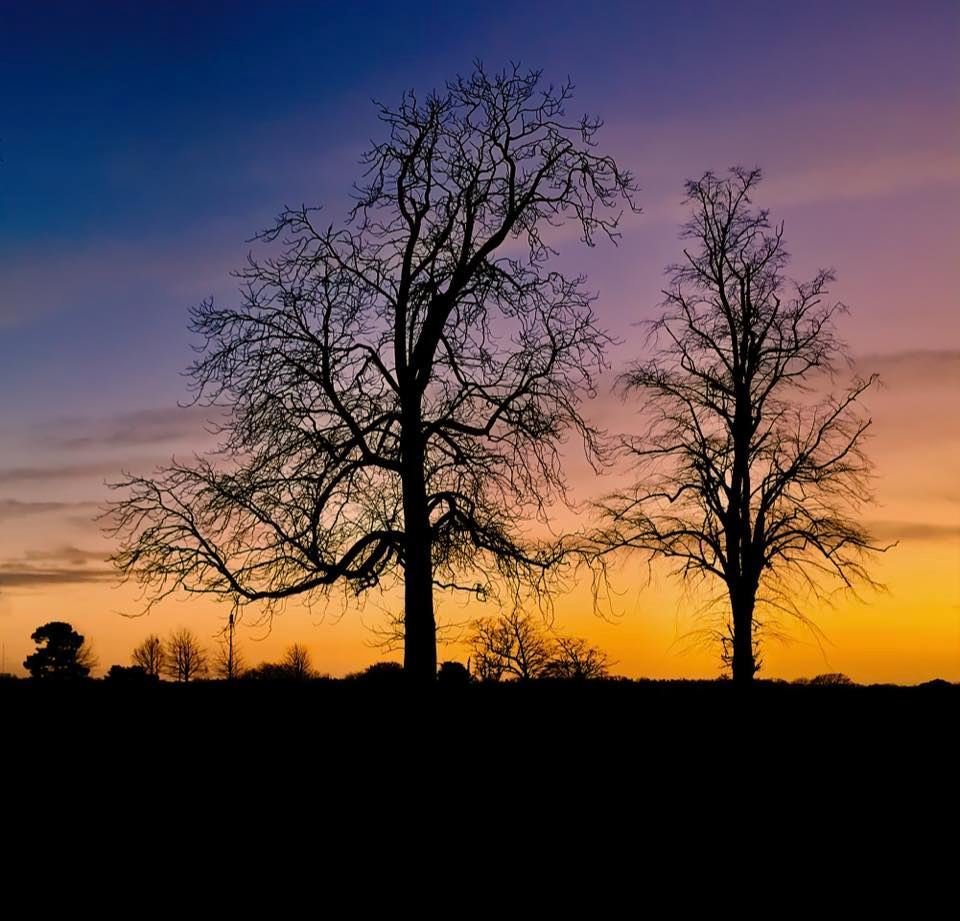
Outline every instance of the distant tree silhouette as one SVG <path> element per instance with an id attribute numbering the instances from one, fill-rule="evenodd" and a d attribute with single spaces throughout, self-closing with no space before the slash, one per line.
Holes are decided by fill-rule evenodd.
<path id="1" fill-rule="evenodd" d="M 36 652 L 26 657 L 23 664 L 33 678 L 48 680 L 74 680 L 88 677 L 92 668 L 96 666 L 96 658 L 91 648 L 86 642 L 84 636 L 78 633 L 68 622 L 50 622 L 37 628 L 30 637 L 38 646 Z"/>
<path id="2" fill-rule="evenodd" d="M 286 651 L 280 663 L 290 677 L 296 680 L 305 680 L 315 676 L 315 671 L 309 651 L 304 645 L 295 642 Z"/>
<path id="3" fill-rule="evenodd" d="M 388 687 L 404 683 L 407 674 L 401 663 L 389 661 L 375 662 L 362 671 L 347 675 L 347 680 L 354 682 L 358 681 L 375 685 L 384 685 Z"/>
<path id="4" fill-rule="evenodd" d="M 531 615 L 525 614 L 518 609 L 514 609 L 498 618 L 486 618 L 475 621 L 468 642 L 474 674 L 481 680 L 500 680 L 507 675 L 524 680 L 542 677 L 555 651 L 553 641 L 535 621 Z"/>
<path id="5" fill-rule="evenodd" d="M 522 680 L 549 678 L 578 680 L 607 677 L 610 661 L 605 653 L 582 638 L 569 637 L 549 631 L 532 616 L 515 608 L 498 618 L 488 618 L 475 621 L 466 642 L 470 649 L 473 674 L 481 681 L 496 681 L 511 677 Z"/>
<path id="6" fill-rule="evenodd" d="M 554 641 L 554 650 L 543 671 L 543 676 L 566 680 L 584 680 L 608 677 L 610 662 L 606 653 L 581 638 L 557 636 Z"/>
<path id="7" fill-rule="evenodd" d="M 754 210 L 751 198 L 761 178 L 760 171 L 735 168 L 724 178 L 708 172 L 685 187 L 692 214 L 681 235 L 689 242 L 682 262 L 669 268 L 670 285 L 660 318 L 651 327 L 657 350 L 651 359 L 634 365 L 620 380 L 626 396 L 638 395 L 648 427 L 642 436 L 626 440 L 625 449 L 641 473 L 635 486 L 608 497 L 600 506 L 607 523 L 599 537 L 602 555 L 628 547 L 675 561 L 682 577 L 716 579 L 722 584 L 728 613 L 715 636 L 736 683 L 750 683 L 759 667 L 758 632 L 766 617 L 783 611 L 811 624 L 795 597 L 802 588 L 819 595 L 821 579 L 834 578 L 847 587 L 869 579 L 865 560 L 878 548 L 854 516 L 870 497 L 863 441 L 870 422 L 856 413 L 857 401 L 877 378 L 858 378 L 838 396 L 821 398 L 814 395 L 846 357 L 833 325 L 845 305 L 827 299 L 833 272 L 821 269 L 809 282 L 789 283 L 782 225 L 771 225 L 767 210 Z"/>
<path id="8" fill-rule="evenodd" d="M 159 678 L 165 672 L 166 652 L 163 642 L 159 636 L 150 635 L 138 646 L 133 650 L 132 657 L 134 664 L 142 668 L 147 675 Z"/>
<path id="9" fill-rule="evenodd" d="M 270 681 L 289 682 L 292 677 L 290 672 L 284 665 L 273 662 L 264 662 L 245 670 L 240 677 L 246 681 Z"/>
<path id="10" fill-rule="evenodd" d="M 232 681 L 243 675 L 245 668 L 245 662 L 236 639 L 236 613 L 234 609 L 229 615 L 227 623 L 221 634 L 217 649 L 214 654 L 213 671 L 216 676 L 228 681 Z"/>
<path id="11" fill-rule="evenodd" d="M 176 681 L 185 683 L 204 676 L 208 670 L 208 664 L 207 655 L 195 634 L 187 628 L 183 628 L 172 633 L 168 639 L 166 645 L 167 656 L 165 662 L 166 672 L 170 678 Z"/>
<path id="12" fill-rule="evenodd" d="M 852 686 L 856 683 L 844 673 L 824 673 L 816 676 L 809 680 L 808 684 L 814 686 Z"/>
<path id="13" fill-rule="evenodd" d="M 213 655 L 212 668 L 212 673 L 217 677 L 227 681 L 235 680 L 243 675 L 246 670 L 245 658 L 236 641 L 231 645 L 229 638 L 222 637 L 219 641 Z"/>
<path id="14" fill-rule="evenodd" d="M 111 683 L 127 685 L 146 685 L 155 683 L 158 679 L 156 675 L 147 673 L 141 665 L 125 666 L 115 664 L 110 668 L 105 677 Z"/>
<path id="15" fill-rule="evenodd" d="M 398 579 L 404 586 L 404 663 L 410 674 L 433 681 L 437 666 L 434 588 L 484 596 L 504 586 L 543 592 L 562 549 L 526 539 L 522 525 L 566 493 L 559 446 L 572 433 L 596 459 L 599 433 L 580 415 L 581 400 L 592 393 L 609 337 L 597 326 L 584 280 L 550 268 L 552 228 L 569 221 L 586 243 L 616 236 L 621 206 L 631 205 L 634 179 L 595 146 L 600 121 L 566 116 L 572 85 L 545 86 L 539 73 L 510 68 L 493 76 L 480 67 L 422 100 L 407 92 L 397 107 L 378 110 L 387 136 L 369 150 L 351 219 L 344 227 L 323 226 L 312 209 L 285 211 L 259 239 L 274 253 L 241 271 L 245 299 L 237 309 L 206 302 L 193 312 L 192 328 L 206 343 L 191 372 L 198 399 L 229 408 L 220 454 L 188 464 L 174 464 L 156 478 L 128 477 L 116 485 L 126 495 L 112 507 L 121 548 L 113 560 L 124 574 L 149 588 L 155 601 L 180 588 L 273 605 L 296 595 L 321 593 L 342 580 L 358 592 Z"/>

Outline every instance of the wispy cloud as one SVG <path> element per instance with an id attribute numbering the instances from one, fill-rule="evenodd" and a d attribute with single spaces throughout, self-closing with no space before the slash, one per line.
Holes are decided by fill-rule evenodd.
<path id="1" fill-rule="evenodd" d="M 876 539 L 885 541 L 894 540 L 932 540 L 955 539 L 960 538 L 960 524 L 943 524 L 927 522 L 885 520 L 864 522 L 870 532 Z"/>
<path id="2" fill-rule="evenodd" d="M 0 563 L 0 589 L 11 588 L 41 588 L 57 585 L 102 583 L 116 578 L 116 574 L 112 569 L 75 568 L 67 566 L 33 566 L 20 563 Z"/>
<path id="3" fill-rule="evenodd" d="M 865 354 L 857 357 L 855 361 L 855 368 L 862 373 L 879 373 L 882 379 L 888 383 L 895 381 L 899 387 L 905 384 L 926 387 L 933 382 L 943 386 L 953 378 L 960 384 L 960 350 L 940 349 L 932 350 L 906 350 L 882 353 Z"/>
<path id="4" fill-rule="evenodd" d="M 94 299 L 99 302 L 130 303 L 134 291 L 159 293 L 173 303 L 192 304 L 212 292 L 226 294 L 236 290 L 229 273 L 241 262 L 249 229 L 222 225 L 215 222 L 194 232 L 187 237 L 127 240 L 94 238 L 85 244 L 5 254 L 0 259 L 0 327 L 35 322 L 65 311 L 79 309 L 81 305 Z"/>
<path id="5" fill-rule="evenodd" d="M 773 173 L 764 186 L 765 202 L 775 205 L 789 205 L 828 201 L 870 200 L 930 187 L 948 188 L 960 186 L 960 156 L 934 151 L 910 151 L 891 155 L 874 155 L 867 159 L 857 156 L 779 175 Z"/>
<path id="6" fill-rule="evenodd" d="M 51 549 L 25 551 L 24 558 L 32 564 L 40 562 L 50 562 L 65 563 L 74 566 L 84 566 L 91 562 L 103 564 L 107 561 L 108 552 L 104 550 L 90 550 L 77 547 L 73 545 L 65 544 Z"/>
<path id="7" fill-rule="evenodd" d="M 97 503 L 91 502 L 27 501 L 5 498 L 0 498 L 0 521 L 4 521 L 43 514 L 96 508 Z"/>
<path id="8" fill-rule="evenodd" d="M 64 544 L 50 548 L 26 550 L 21 558 L 0 561 L 0 588 L 41 588 L 60 585 L 102 583 L 116 578 L 116 572 L 107 565 L 108 551 L 84 549 L 70 544 Z"/>
<path id="9" fill-rule="evenodd" d="M 159 464 L 157 458 L 124 461 L 116 460 L 106 460 L 86 462 L 71 462 L 47 466 L 25 466 L 0 469 L 0 484 L 44 483 L 69 480 L 94 479 L 101 481 L 119 479 L 123 470 L 151 470 Z"/>
<path id="10" fill-rule="evenodd" d="M 141 409 L 122 413 L 109 418 L 55 422 L 46 427 L 40 439 L 44 444 L 67 450 L 107 447 L 132 447 L 189 442 L 198 444 L 209 442 L 213 436 L 212 424 L 217 421 L 217 411 L 204 406 L 195 406 Z"/>

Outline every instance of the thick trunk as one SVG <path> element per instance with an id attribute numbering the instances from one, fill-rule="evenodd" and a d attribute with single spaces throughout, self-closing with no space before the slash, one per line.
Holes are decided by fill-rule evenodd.
<path id="1" fill-rule="evenodd" d="M 406 550 L 404 628 L 404 670 L 411 677 L 418 680 L 430 681 L 435 679 L 437 666 L 436 631 L 433 607 L 429 530 L 424 538 L 420 529 L 413 533 L 408 526 Z"/>
<path id="2" fill-rule="evenodd" d="M 741 589 L 734 596 L 732 600 L 733 625 L 734 631 L 732 665 L 732 678 L 736 684 L 744 686 L 752 684 L 757 669 L 754 656 L 753 623 L 754 599 Z"/>
<path id="3" fill-rule="evenodd" d="M 433 606 L 433 588 L 431 535 L 424 477 L 424 460 L 423 447 L 419 437 L 419 412 L 407 430 L 417 433 L 406 441 L 403 447 L 403 495 L 405 542 L 404 637 L 404 670 L 409 677 L 419 681 L 434 681 L 437 669 L 436 630 Z"/>
<path id="4" fill-rule="evenodd" d="M 733 501 L 727 526 L 727 540 L 728 560 L 733 561 L 730 597 L 732 606 L 733 636 L 732 678 L 736 685 L 749 686 L 753 681 L 756 670 L 753 636 L 755 596 L 755 588 L 751 589 L 753 566 L 750 452 L 752 433 L 752 410 L 748 380 L 744 371 L 736 389 L 736 407 L 733 430 L 734 454 L 732 476 Z M 741 362 L 743 362 L 749 342 L 741 342 Z"/>

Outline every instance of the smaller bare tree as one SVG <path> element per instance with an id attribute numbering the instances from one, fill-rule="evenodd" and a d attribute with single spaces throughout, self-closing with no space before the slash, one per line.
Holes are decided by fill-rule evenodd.
<path id="1" fill-rule="evenodd" d="M 148 676 L 158 678 L 165 672 L 166 652 L 163 642 L 159 636 L 151 634 L 138 646 L 134 650 L 131 657 L 134 664 L 142 668 Z"/>
<path id="2" fill-rule="evenodd" d="M 583 638 L 556 636 L 554 653 L 544 670 L 544 676 L 566 680 L 588 680 L 608 677 L 610 664 L 609 656 L 597 647 L 591 645 Z"/>
<path id="3" fill-rule="evenodd" d="M 246 670 L 246 663 L 243 655 L 236 642 L 231 643 L 229 639 L 221 637 L 213 656 L 212 672 L 219 678 L 230 681 L 239 678 Z"/>
<path id="4" fill-rule="evenodd" d="M 521 681 L 541 677 L 554 652 L 553 642 L 530 616 L 515 609 L 499 618 L 486 618 L 475 621 L 468 642 L 470 647 L 474 674 L 481 680 L 499 680 L 506 676 L 513 676 Z"/>
<path id="5" fill-rule="evenodd" d="M 823 268 L 808 282 L 789 281 L 782 224 L 773 224 L 766 209 L 753 208 L 752 197 L 761 178 L 760 170 L 735 168 L 724 178 L 709 172 L 685 185 L 692 216 L 682 228 L 683 260 L 671 266 L 660 317 L 652 324 L 654 354 L 630 367 L 620 379 L 624 394 L 638 397 L 646 431 L 623 445 L 639 474 L 634 484 L 607 497 L 600 505 L 606 523 L 599 537 L 602 554 L 634 549 L 673 563 L 683 580 L 705 580 L 722 590 L 722 622 L 710 635 L 720 641 L 721 658 L 738 684 L 750 684 L 760 666 L 758 632 L 783 612 L 812 627 L 807 603 L 822 598 L 829 583 L 851 589 L 857 583 L 875 585 L 866 568 L 871 555 L 881 550 L 860 520 L 859 509 L 870 500 L 870 463 L 863 446 L 871 420 L 860 411 L 860 399 L 876 382 L 876 376 L 854 377 L 838 394 L 822 394 L 849 359 L 835 327 L 846 306 L 828 296 L 834 273 Z"/>
<path id="6" fill-rule="evenodd" d="M 315 676 L 315 671 L 309 651 L 303 644 L 293 643 L 286 651 L 280 663 L 281 667 L 288 673 L 289 677 L 299 680 L 305 680 Z"/>
<path id="7" fill-rule="evenodd" d="M 236 628 L 237 622 L 236 611 L 231 611 L 226 625 L 221 633 L 217 649 L 214 655 L 214 672 L 219 678 L 229 681 L 234 680 L 242 675 L 246 667 L 242 654 L 236 641 Z"/>
<path id="8" fill-rule="evenodd" d="M 467 642 L 470 647 L 473 674 L 482 681 L 497 681 L 511 677 L 522 680 L 541 678 L 586 679 L 607 677 L 611 662 L 606 654 L 583 639 L 553 633 L 532 617 L 515 609 L 497 619 L 489 618 L 475 621 Z"/>
<path id="9" fill-rule="evenodd" d="M 166 664 L 166 672 L 173 680 L 185 683 L 205 675 L 208 670 L 207 655 L 195 634 L 187 628 L 183 628 L 172 633 L 166 644 L 167 653 Z"/>

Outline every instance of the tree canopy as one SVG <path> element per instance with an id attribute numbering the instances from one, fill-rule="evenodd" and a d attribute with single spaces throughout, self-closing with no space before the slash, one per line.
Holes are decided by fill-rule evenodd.
<path id="1" fill-rule="evenodd" d="M 404 666 L 421 677 L 436 675 L 435 589 L 488 595 L 504 584 L 540 590 L 560 551 L 527 539 L 524 526 L 566 491 L 559 446 L 572 433 L 595 460 L 599 433 L 580 413 L 581 400 L 593 394 L 608 338 L 597 323 L 583 277 L 568 277 L 551 267 L 553 229 L 569 222 L 587 245 L 615 236 L 622 207 L 633 207 L 634 178 L 595 147 L 600 120 L 567 116 L 572 85 L 545 85 L 539 72 L 512 68 L 492 75 L 479 66 L 423 99 L 407 92 L 397 107 L 379 106 L 385 137 L 367 151 L 355 206 L 344 225 L 323 225 L 314 209 L 285 210 L 259 240 L 270 251 L 239 272 L 244 294 L 237 308 L 206 301 L 192 314 L 192 328 L 204 342 L 191 372 L 197 397 L 228 413 L 219 454 L 172 465 L 154 477 L 127 476 L 119 485 L 125 496 L 114 507 L 120 570 L 161 598 L 178 588 L 273 606 L 295 596 L 316 596 L 340 582 L 357 593 L 403 580 Z"/>
<path id="2" fill-rule="evenodd" d="M 96 663 L 96 659 L 84 636 L 76 631 L 68 622 L 48 622 L 35 630 L 31 636 L 38 648 L 33 654 L 27 656 L 23 664 L 33 678 L 65 680 L 87 678 Z"/>

